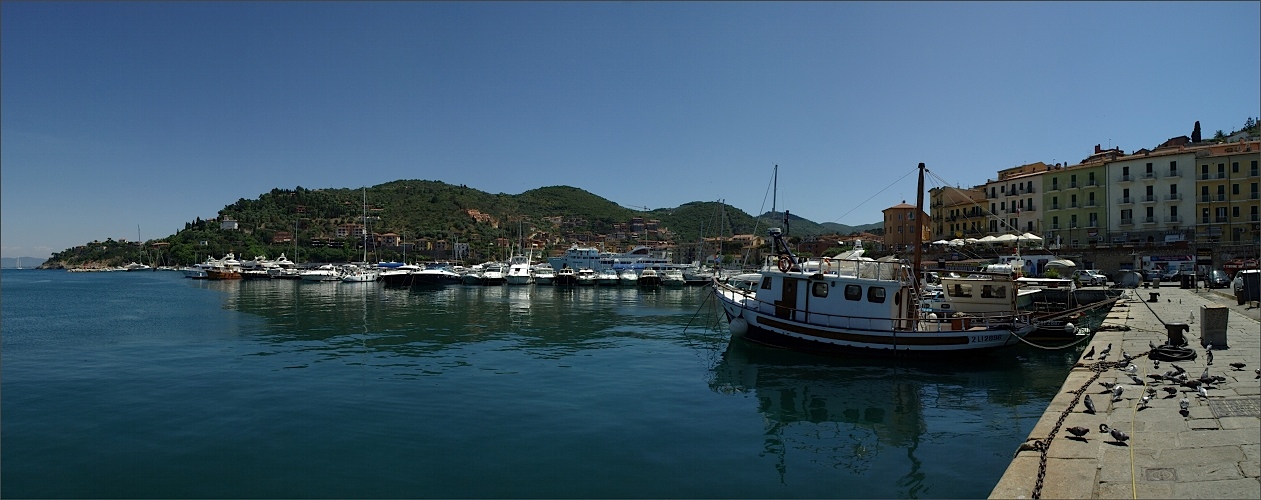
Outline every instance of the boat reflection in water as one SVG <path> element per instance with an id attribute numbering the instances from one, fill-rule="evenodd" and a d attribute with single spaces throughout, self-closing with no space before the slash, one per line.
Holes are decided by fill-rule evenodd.
<path id="1" fill-rule="evenodd" d="M 983 497 L 1002 475 L 1013 451 L 1030 431 L 1050 395 L 1054 393 L 1055 380 L 1062 380 L 1062 370 L 1054 355 L 1030 364 L 1017 358 L 981 369 L 961 368 L 957 365 L 908 365 L 891 360 L 860 360 L 812 355 L 733 340 L 712 370 L 711 390 L 721 394 L 754 396 L 764 423 L 764 443 L 759 456 L 772 461 L 782 483 L 789 485 L 800 479 L 828 469 L 843 473 L 834 479 L 853 488 L 837 495 L 883 498 L 936 496 Z"/>

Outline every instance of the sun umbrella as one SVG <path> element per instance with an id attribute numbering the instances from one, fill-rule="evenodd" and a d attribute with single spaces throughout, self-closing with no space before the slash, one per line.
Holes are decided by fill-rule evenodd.
<path id="1" fill-rule="evenodd" d="M 995 238 L 993 242 L 1000 243 L 1013 243 L 1017 241 L 1017 236 L 1012 234 L 1004 234 Z"/>

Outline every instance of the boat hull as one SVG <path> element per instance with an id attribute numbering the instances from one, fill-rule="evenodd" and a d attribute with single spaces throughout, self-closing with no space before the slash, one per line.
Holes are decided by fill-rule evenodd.
<path id="1" fill-rule="evenodd" d="M 207 270 L 206 273 L 207 274 L 206 279 L 215 280 L 238 280 L 243 278 L 240 272 L 231 270 Z"/>

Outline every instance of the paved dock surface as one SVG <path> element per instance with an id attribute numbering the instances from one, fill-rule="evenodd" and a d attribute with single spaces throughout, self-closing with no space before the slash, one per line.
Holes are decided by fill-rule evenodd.
<path id="1" fill-rule="evenodd" d="M 1256 305 L 1241 305 L 1221 291 L 1188 290 L 1166 286 L 1158 289 L 1135 289 L 1117 303 L 1036 425 L 989 497 L 999 498 L 1261 498 L 1261 380 L 1254 370 L 1261 367 L 1261 326 Z M 1164 323 L 1186 323 L 1190 329 L 1183 335 L 1197 355 L 1193 361 L 1161 361 L 1158 368 L 1147 356 L 1150 342 L 1160 345 L 1169 337 Z M 1206 399 L 1189 387 L 1147 377 L 1168 372 L 1176 364 L 1197 380 L 1207 367 L 1209 375 L 1226 378 L 1208 385 Z M 1202 342 L 1204 312 L 1210 320 L 1227 315 L 1226 346 L 1214 346 L 1210 366 Z M 1134 357 L 1135 376 L 1146 383 L 1138 386 L 1119 362 L 1123 351 Z M 1101 432 L 1101 424 L 1124 432 L 1129 439 L 1120 442 L 1108 432 Z M 1117 400 L 1101 383 L 1121 384 L 1123 391 Z M 1066 430 L 1073 426 L 1089 430 L 1080 439 Z M 1157 392 L 1144 407 L 1141 400 L 1150 386 Z M 1084 396 L 1090 395 L 1097 412 L 1087 412 Z M 1113 347 L 1105 362 L 1099 362 L 1100 354 L 1110 343 Z M 1185 397 L 1189 406 L 1184 412 L 1178 403 Z M 1210 334 L 1221 321 L 1209 321 Z M 1093 348 L 1096 354 L 1090 360 L 1083 357 Z M 1177 393 L 1169 394 L 1163 388 L 1176 387 Z M 1230 363 L 1244 363 L 1242 370 Z M 1040 471 L 1045 471 L 1039 490 Z"/>

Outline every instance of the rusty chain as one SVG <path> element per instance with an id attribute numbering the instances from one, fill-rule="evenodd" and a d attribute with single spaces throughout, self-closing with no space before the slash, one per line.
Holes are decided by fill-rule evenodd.
<path id="1" fill-rule="evenodd" d="M 1130 361 L 1098 361 L 1088 365 L 1093 374 L 1079 389 L 1072 391 L 1075 395 L 1071 402 L 1061 414 L 1046 438 L 1040 439 L 1033 439 L 1030 448 L 1039 451 L 1040 457 L 1038 474 L 1031 497 L 1035 499 L 1041 498 L 1041 491 L 1044 485 L 1049 448 L 1065 420 L 1077 406 L 1089 387 L 1098 379 L 1100 375 L 1109 369 L 1116 368 L 1124 368 L 1128 362 L 1148 355 L 1150 350 L 1129 358 Z M 1077 366 L 1083 366 L 1080 362 Z"/>

